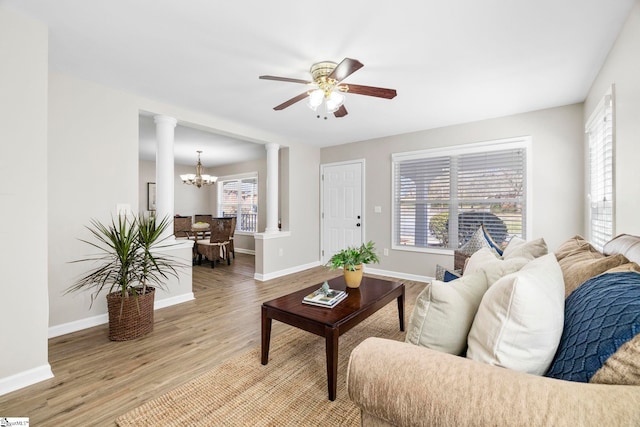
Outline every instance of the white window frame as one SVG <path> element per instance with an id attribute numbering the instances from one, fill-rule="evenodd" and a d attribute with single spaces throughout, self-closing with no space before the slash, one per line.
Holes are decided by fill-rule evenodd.
<path id="1" fill-rule="evenodd" d="M 599 102 L 585 124 L 586 179 L 587 227 L 586 233 L 589 240 L 597 249 L 601 250 L 605 243 L 613 238 L 615 234 L 615 118 L 614 86 L 611 86 Z"/>
<path id="2" fill-rule="evenodd" d="M 217 187 L 217 216 L 223 216 L 223 186 L 225 182 L 234 181 L 241 181 L 244 179 L 256 179 L 256 184 L 257 194 L 255 206 L 256 206 L 256 231 L 251 231 L 241 230 L 241 218 L 238 217 L 236 224 L 236 229 L 235 233 L 241 235 L 253 235 L 258 233 L 258 215 L 260 207 L 259 204 L 259 177 L 257 172 L 246 173 L 219 177 L 216 183 Z M 240 206 L 242 206 L 238 201 L 238 207 L 236 212 L 241 212 Z"/>
<path id="3" fill-rule="evenodd" d="M 455 156 L 493 151 L 523 148 L 525 152 L 525 180 L 524 189 L 525 193 L 524 212 L 522 221 L 524 239 L 529 239 L 532 232 L 531 222 L 532 202 L 532 149 L 532 138 L 527 136 L 509 138 L 437 148 L 392 154 L 391 193 L 391 212 L 392 249 L 414 252 L 444 254 L 453 254 L 454 249 L 450 248 L 426 247 L 421 247 L 402 245 L 397 244 L 396 209 L 396 187 L 395 183 L 396 163 L 405 160 L 414 160 L 435 157 Z"/>

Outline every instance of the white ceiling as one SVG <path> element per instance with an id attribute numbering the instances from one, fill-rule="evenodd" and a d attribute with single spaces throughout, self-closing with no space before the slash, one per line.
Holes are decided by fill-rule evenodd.
<path id="1" fill-rule="evenodd" d="M 364 0 L 311 2 L 298 0 L 246 1 L 176 0 L 0 0 L 5 4 L 45 22 L 49 28 L 49 52 L 51 69 L 179 106 L 206 113 L 279 138 L 278 142 L 301 141 L 321 147 L 582 102 L 635 0 L 410 0 L 393 2 L 386 0 Z M 319 119 L 302 101 L 280 112 L 271 108 L 305 91 L 305 85 L 257 79 L 264 74 L 309 80 L 309 65 L 322 60 L 341 61 L 345 56 L 360 60 L 365 65 L 344 82 L 397 89 L 398 96 L 392 101 L 347 93 L 345 105 L 350 113 L 344 118 Z M 195 148 L 188 155 L 193 163 Z"/>
<path id="2" fill-rule="evenodd" d="M 199 129 L 180 123 L 175 127 L 175 138 L 174 151 L 175 163 L 195 166 L 197 162 L 198 150 L 202 151 L 201 156 L 202 165 L 206 168 L 236 163 L 240 161 L 248 161 L 266 157 L 266 151 L 264 145 L 250 142 Z M 147 114 L 141 114 L 139 120 L 139 136 L 140 160 L 155 160 L 156 148 L 156 138 L 155 123 L 153 117 Z"/>

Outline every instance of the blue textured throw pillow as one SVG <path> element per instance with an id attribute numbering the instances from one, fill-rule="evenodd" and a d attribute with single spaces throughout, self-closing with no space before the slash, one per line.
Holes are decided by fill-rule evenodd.
<path id="1" fill-rule="evenodd" d="M 640 274 L 631 272 L 603 274 L 588 280 L 574 291 L 565 301 L 565 324 L 560 344 L 553 362 L 546 376 L 570 381 L 587 382 L 622 345 L 640 333 Z"/>
<path id="2" fill-rule="evenodd" d="M 452 270 L 442 266 L 438 264 L 436 266 L 435 279 L 443 282 L 447 282 L 461 278 L 462 274 L 461 270 Z"/>
<path id="3" fill-rule="evenodd" d="M 456 270 L 448 270 L 448 269 L 444 271 L 443 280 L 445 282 L 449 282 L 457 279 L 461 277 L 460 271 Z"/>

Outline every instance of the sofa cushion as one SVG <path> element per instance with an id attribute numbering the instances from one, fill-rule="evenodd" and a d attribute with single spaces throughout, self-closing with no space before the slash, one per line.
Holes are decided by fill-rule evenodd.
<path id="1" fill-rule="evenodd" d="M 599 252 L 595 248 L 580 235 L 576 235 L 563 242 L 560 246 L 555 252 L 556 257 L 559 262 L 566 257 L 574 254 L 580 252 L 588 251 L 595 252 Z"/>
<path id="2" fill-rule="evenodd" d="M 565 297 L 567 297 L 588 279 L 603 273 L 608 270 L 629 262 L 623 255 L 619 254 L 606 256 L 598 251 L 580 236 L 575 236 L 562 244 L 556 252 L 556 256 L 562 269 L 565 286 Z"/>
<path id="3" fill-rule="evenodd" d="M 480 249 L 470 256 L 466 261 L 464 270 L 463 275 L 467 275 L 472 274 L 476 272 L 486 264 L 501 260 L 498 254 L 490 248 L 486 247 Z"/>
<path id="4" fill-rule="evenodd" d="M 547 254 L 548 250 L 545 240 L 540 238 L 528 241 L 514 235 L 505 248 L 502 255 L 503 259 L 517 258 L 519 257 L 531 260 Z"/>
<path id="5" fill-rule="evenodd" d="M 602 252 L 606 255 L 623 254 L 628 259 L 637 263 L 640 263 L 640 237 L 626 234 L 620 234 L 605 244 Z"/>
<path id="6" fill-rule="evenodd" d="M 638 345 L 640 330 L 640 274 L 633 272 L 605 274 L 592 278 L 579 287 L 566 299 L 565 324 L 560 345 L 552 365 L 547 373 L 549 377 L 582 382 L 601 382 L 640 385 L 640 352 Z"/>
<path id="7" fill-rule="evenodd" d="M 606 271 L 605 273 L 627 272 L 636 272 L 640 273 L 640 265 L 634 262 L 629 262 L 612 268 Z"/>
<path id="8" fill-rule="evenodd" d="M 632 339 L 623 344 L 616 352 L 607 359 L 602 367 L 593 375 L 589 381 L 591 383 L 631 385 L 640 385 L 640 333 L 635 335 Z"/>
<path id="9" fill-rule="evenodd" d="M 483 295 L 487 289 L 487 282 L 483 272 L 478 272 L 447 283 L 435 280 L 428 284 L 417 298 L 410 320 L 405 341 L 432 349 L 458 355 L 463 353 L 466 347 L 466 338 Z"/>
<path id="10" fill-rule="evenodd" d="M 478 251 L 470 257 L 467 263 L 464 274 L 471 274 L 480 271 L 484 271 L 487 279 L 488 286 L 492 285 L 503 276 L 519 270 L 530 261 L 525 258 L 514 258 L 506 260 L 496 257 L 496 253 L 492 249 L 484 248 Z"/>
<path id="11" fill-rule="evenodd" d="M 545 373 L 552 361 L 562 334 L 564 315 L 564 289 L 561 270 L 554 255 L 548 254 L 529 262 L 519 271 L 503 277 L 490 287 L 483 297 L 469 334 L 467 357 L 474 360 L 523 372 L 541 375 Z"/>

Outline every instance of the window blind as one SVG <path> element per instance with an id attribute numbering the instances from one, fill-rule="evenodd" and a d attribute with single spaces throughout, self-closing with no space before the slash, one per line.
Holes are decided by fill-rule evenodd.
<path id="1" fill-rule="evenodd" d="M 589 239 L 596 248 L 600 249 L 613 237 L 614 229 L 614 132 L 613 99 L 609 92 L 600 102 L 587 123 L 586 127 L 588 150 L 588 167 L 589 191 L 588 195 L 589 213 Z"/>
<path id="2" fill-rule="evenodd" d="M 396 154 L 393 159 L 394 246 L 409 248 L 458 248 L 466 242 L 482 223 L 498 243 L 506 242 L 512 235 L 525 236 L 526 182 L 526 144 L 514 144 L 496 143 L 479 146 L 474 144 L 448 152 L 426 150 L 418 153 Z"/>

